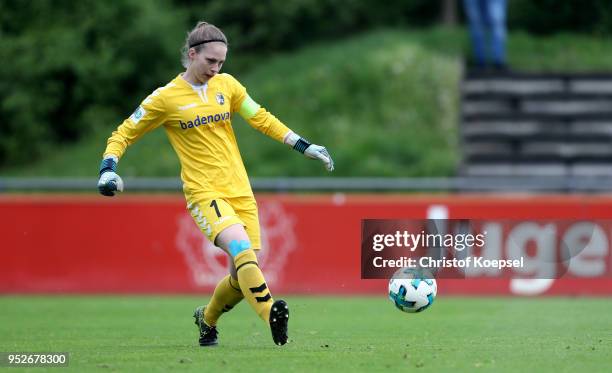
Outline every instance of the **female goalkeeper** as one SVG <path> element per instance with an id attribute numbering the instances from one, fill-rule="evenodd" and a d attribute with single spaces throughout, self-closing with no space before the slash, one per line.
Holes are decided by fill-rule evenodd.
<path id="1" fill-rule="evenodd" d="M 231 122 L 232 115 L 237 112 L 255 129 L 289 146 L 308 157 L 322 161 L 329 172 L 334 168 L 332 159 L 324 147 L 310 143 L 292 131 L 250 97 L 245 88 L 231 75 L 220 72 L 228 50 L 227 38 L 221 30 L 211 24 L 200 22 L 188 34 L 184 45 L 182 59 L 185 71 L 146 97 L 132 115 L 121 124 L 108 140 L 99 171 L 98 189 L 105 197 L 123 189 L 123 183 L 116 171 L 118 162 L 128 147 L 146 133 L 162 125 L 181 163 L 181 175 L 187 207 L 195 221 L 207 238 L 231 257 L 230 274 L 220 280 L 208 305 L 195 308 L 194 317 L 200 332 L 199 341 L 200 346 L 217 345 L 217 322 L 222 313 L 228 311 L 244 298 L 260 317 L 270 326 L 274 343 L 280 345 L 286 344 L 289 310 L 283 299 L 274 301 L 258 263 L 256 253 L 260 248 L 260 232 L 257 206 L 240 154 Z"/>

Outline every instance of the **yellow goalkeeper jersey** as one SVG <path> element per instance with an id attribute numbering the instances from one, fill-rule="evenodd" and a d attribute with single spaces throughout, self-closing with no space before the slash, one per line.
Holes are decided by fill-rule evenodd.
<path id="1" fill-rule="evenodd" d="M 195 86 L 186 81 L 180 74 L 165 86 L 157 89 L 145 99 L 132 115 L 121 124 L 108 140 L 104 155 L 115 155 L 120 159 L 127 147 L 136 141 L 144 134 L 163 124 L 171 144 L 179 157 L 184 191 L 188 200 L 205 200 L 222 197 L 237 197 L 253 195 L 231 123 L 232 114 L 239 112 L 250 125 L 265 134 L 281 142 L 290 130 L 280 121 L 253 101 L 248 95 L 245 88 L 235 78 L 228 74 L 219 74 L 210 79 L 205 85 Z"/>

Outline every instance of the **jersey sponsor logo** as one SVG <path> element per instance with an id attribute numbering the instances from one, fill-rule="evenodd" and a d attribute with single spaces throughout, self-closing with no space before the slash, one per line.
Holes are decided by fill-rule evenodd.
<path id="1" fill-rule="evenodd" d="M 282 279 L 288 258 L 291 252 L 297 248 L 297 238 L 294 228 L 296 218 L 285 210 L 282 203 L 274 201 L 258 202 L 261 234 L 261 248 L 258 258 L 259 265 L 264 271 L 268 284 L 279 283 Z M 193 217 L 186 213 L 177 216 L 177 232 L 175 240 L 177 249 L 182 253 L 194 284 L 198 287 L 213 287 L 223 276 L 227 275 L 227 255 L 211 243 L 193 221 Z"/>
<path id="2" fill-rule="evenodd" d="M 216 100 L 219 105 L 223 105 L 225 101 L 222 93 L 218 92 L 215 97 L 216 97 Z"/>
<path id="3" fill-rule="evenodd" d="M 139 106 L 130 117 L 131 120 L 136 124 L 143 118 L 146 113 L 146 110 L 141 106 Z"/>
<path id="4" fill-rule="evenodd" d="M 230 119 L 230 112 L 225 112 L 223 113 L 205 116 L 201 116 L 197 115 L 195 119 L 184 122 L 181 120 L 178 121 L 182 129 L 187 129 L 197 127 L 204 125 L 211 125 L 218 122 Z"/>

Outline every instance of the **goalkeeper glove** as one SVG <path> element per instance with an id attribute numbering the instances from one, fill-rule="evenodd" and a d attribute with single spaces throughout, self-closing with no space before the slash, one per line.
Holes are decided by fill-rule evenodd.
<path id="1" fill-rule="evenodd" d="M 292 132 L 290 132 L 285 139 L 285 143 L 289 145 L 294 149 L 303 154 L 308 158 L 321 160 L 325 165 L 326 169 L 330 172 L 334 170 L 334 163 L 330 155 L 325 147 L 319 145 L 313 144 L 302 138 L 298 135 Z"/>
<path id="2" fill-rule="evenodd" d="M 115 173 L 117 165 L 118 158 L 113 156 L 108 156 L 102 160 L 99 173 L 100 177 L 97 186 L 100 193 L 105 196 L 114 196 L 116 191 L 123 191 L 123 182 L 120 176 Z"/>

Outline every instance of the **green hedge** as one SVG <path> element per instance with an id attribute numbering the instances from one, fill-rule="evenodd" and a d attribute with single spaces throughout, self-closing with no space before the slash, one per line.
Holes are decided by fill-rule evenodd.
<path id="1" fill-rule="evenodd" d="M 428 0 L 388 0 L 383 3 L 364 0 L 272 0 L 261 2 L 249 0 L 239 0 L 185 1 L 175 0 L 176 4 L 190 8 L 190 23 L 203 19 L 223 27 L 228 36 L 233 47 L 238 49 L 259 52 L 266 50 L 292 49 L 319 40 L 326 40 L 352 34 L 379 27 L 414 26 L 432 25 L 438 18 L 440 2 Z"/>
<path id="2" fill-rule="evenodd" d="M 243 57 L 228 65 L 226 71 L 245 71 L 266 62 L 266 57 L 270 51 L 293 49 L 316 42 L 324 42 L 381 27 L 432 25 L 439 19 L 441 1 L 421 0 L 389 0 L 383 5 L 378 2 L 362 0 L 273 0 L 262 2 L 247 0 L 212 0 L 206 1 L 184 0 L 115 0 L 107 2 L 95 0 L 13 0 L 0 2 L 0 167 L 24 164 L 52 153 L 57 147 L 74 142 L 93 131 L 113 125 L 132 111 L 142 97 L 180 70 L 179 51 L 187 30 L 198 20 L 205 19 L 222 27 L 229 37 L 231 46 L 230 57 L 236 52 Z M 596 33 L 610 33 L 612 29 L 612 9 L 605 0 L 510 0 L 509 27 L 539 33 L 565 30 Z"/>
<path id="3" fill-rule="evenodd" d="M 174 9 L 165 1 L 115 0 L 111 2 L 95 1 L 52 1 L 48 0 L 24 1 L 1 1 L 0 74 L 0 165 L 24 163 L 37 158 L 63 143 L 73 142 L 94 128 L 114 123 L 118 112 L 124 114 L 132 110 L 135 96 L 140 96 L 157 86 L 162 76 L 175 73 L 180 66 L 177 41 L 183 37 L 185 18 L 182 12 Z"/>
<path id="4" fill-rule="evenodd" d="M 266 51 L 300 46 L 313 40 L 331 38 L 364 30 L 372 26 L 384 24 L 402 24 L 433 17 L 436 5 L 426 0 L 394 1 L 384 7 L 373 7 L 371 3 L 357 0 L 342 2 L 327 0 L 274 1 L 263 3 L 244 0 L 225 1 L 115 0 L 108 2 L 93 0 L 14 0 L 0 2 L 0 95 L 0 167 L 27 163 L 51 152 L 59 145 L 74 142 L 97 127 L 104 127 L 129 113 L 142 97 L 180 70 L 179 51 L 186 32 L 197 20 L 205 19 L 222 27 L 230 38 L 232 49 L 262 54 Z M 429 14 L 428 18 L 415 15 Z"/>
<path id="5" fill-rule="evenodd" d="M 275 53 L 249 72 L 234 74 L 246 87 L 253 98 L 298 133 L 312 141 L 328 147 L 337 165 L 334 176 L 440 176 L 453 174 L 457 160 L 457 134 L 456 127 L 458 92 L 456 88 L 460 74 L 459 46 L 463 41 L 462 33 L 449 30 L 428 30 L 423 32 L 393 31 L 378 31 L 343 40 L 306 47 L 295 53 Z M 232 123 L 249 176 L 263 177 L 286 176 L 329 176 L 322 164 L 308 159 L 284 145 L 256 131 L 236 115 Z M 26 166 L 0 170 L 0 176 L 94 176 L 112 126 L 104 130 L 96 131 L 72 146 L 62 148 L 40 161 Z M 126 177 L 159 176 L 179 177 L 180 165 L 163 128 L 157 128 L 129 148 L 119 164 L 119 173 Z M 432 50 L 423 44 L 438 46 Z M 226 62 L 233 64 L 234 56 Z"/>
<path id="6" fill-rule="evenodd" d="M 612 3 L 608 0 L 509 0 L 508 21 L 510 29 L 519 29 L 538 34 L 551 34 L 570 31 L 575 32 L 608 35 L 612 34 Z"/>

